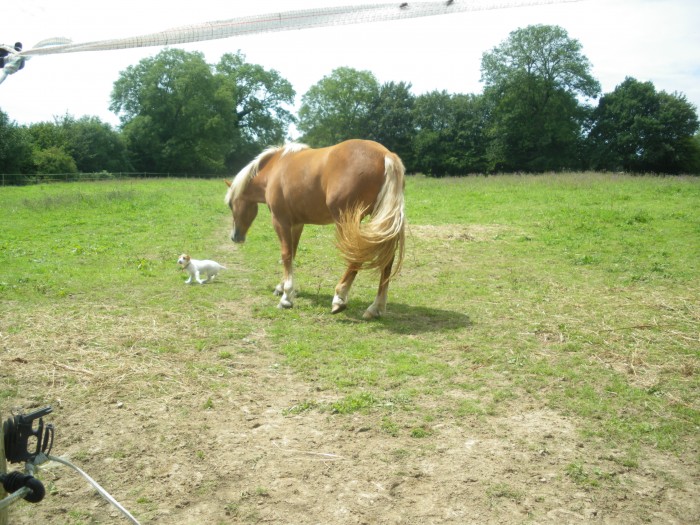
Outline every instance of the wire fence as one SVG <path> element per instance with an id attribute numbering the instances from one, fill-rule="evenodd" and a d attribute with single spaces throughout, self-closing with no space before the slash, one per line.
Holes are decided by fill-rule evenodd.
<path id="1" fill-rule="evenodd" d="M 122 49 L 153 46 L 167 46 L 254 34 L 332 26 L 369 23 L 457 13 L 573 2 L 581 0 L 443 0 L 403 2 L 399 1 L 375 4 L 360 4 L 278 12 L 200 23 L 149 34 L 109 40 L 75 43 L 62 39 L 52 38 L 41 42 L 33 48 L 16 53 L 17 57 L 26 57 L 51 54 Z"/>
<path id="2" fill-rule="evenodd" d="M 224 178 L 226 175 L 207 173 L 173 173 L 151 172 L 106 172 L 85 173 L 32 174 L 0 174 L 0 186 L 20 186 L 53 183 L 101 181 L 106 181 L 130 179 L 173 178 L 188 178 L 205 179 Z"/>

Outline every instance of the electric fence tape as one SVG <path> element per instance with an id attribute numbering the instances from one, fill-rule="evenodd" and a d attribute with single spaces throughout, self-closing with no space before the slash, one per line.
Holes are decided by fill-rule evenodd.
<path id="1" fill-rule="evenodd" d="M 365 4 L 289 11 L 242 17 L 193 25 L 184 26 L 146 35 L 117 39 L 79 43 L 65 43 L 57 45 L 35 46 L 16 55 L 25 57 L 63 53 L 112 50 L 156 46 L 166 46 L 261 33 L 387 21 L 477 11 L 576 2 L 581 0 L 510 0 L 506 1 L 476 0 L 441 0 L 437 1 L 398 2 L 374 4 Z"/>
<path id="2" fill-rule="evenodd" d="M 134 516 L 98 483 L 84 471 L 68 460 L 56 456 L 48 455 L 41 453 L 35 459 L 36 463 L 28 462 L 26 465 L 26 471 L 33 476 L 36 470 L 36 466 L 47 461 L 51 461 L 65 465 L 73 469 L 85 479 L 106 501 L 112 505 L 133 525 L 140 525 Z M 6 509 L 14 503 L 24 498 L 32 490 L 27 487 L 23 487 L 0 500 L 0 510 Z M 43 497 L 43 487 L 42 489 L 42 499 Z M 39 500 L 30 500 L 34 502 Z"/>

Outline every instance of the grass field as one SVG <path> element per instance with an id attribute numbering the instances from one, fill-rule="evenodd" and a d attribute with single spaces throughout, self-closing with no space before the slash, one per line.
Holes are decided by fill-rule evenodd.
<path id="1" fill-rule="evenodd" d="M 558 469 L 560 483 L 593 495 L 630 490 L 621 479 L 639 476 L 660 458 L 676 458 L 696 484 L 700 458 L 700 179 L 589 174 L 483 177 L 437 180 L 413 176 L 407 180 L 407 257 L 401 275 L 391 284 L 387 316 L 375 322 L 362 322 L 361 315 L 375 294 L 377 275 L 359 274 L 346 313 L 330 316 L 333 287 L 343 271 L 330 227 L 306 227 L 297 258 L 295 279 L 300 291 L 293 310 L 279 311 L 271 291 L 280 278 L 279 246 L 263 207 L 244 245 L 235 247 L 228 239 L 231 215 L 223 203 L 225 187 L 221 181 L 161 180 L 62 184 L 0 189 L 0 267 L 0 414 L 48 404 L 58 407 L 56 451 L 87 460 L 96 450 L 74 436 L 112 405 L 175 405 L 186 395 L 189 404 L 165 418 L 176 436 L 178 421 L 195 419 L 200 411 L 215 415 L 236 386 L 236 359 L 251 359 L 262 345 L 276 356 L 274 365 L 309 387 L 278 411 L 283 418 L 321 417 L 331 429 L 346 427 L 355 419 L 386 441 L 397 440 L 396 454 L 411 454 L 412 445 L 427 455 L 447 436 L 444 425 L 465 430 L 542 409 L 573 422 L 575 446 Z M 186 287 L 175 263 L 180 252 L 220 261 L 230 268 L 212 285 Z M 269 498 L 270 489 L 258 485 L 226 504 L 226 516 L 241 523 L 266 521 L 251 509 L 250 497 Z M 492 482 L 483 484 L 483 501 L 524 505 L 528 483 Z M 143 519 L 158 517 L 166 504 L 136 489 L 125 493 Z M 694 492 L 688 481 L 658 466 L 653 473 L 676 491 Z M 92 508 L 64 516 L 64 523 L 101 523 L 98 512 Z M 129 461 L 139 446 L 113 445 L 107 452 L 114 461 Z M 545 521 L 541 502 L 534 498 L 526 519 Z M 642 507 L 633 518 L 654 521 L 651 509 Z M 17 514 L 31 521 L 38 511 L 24 505 Z"/>

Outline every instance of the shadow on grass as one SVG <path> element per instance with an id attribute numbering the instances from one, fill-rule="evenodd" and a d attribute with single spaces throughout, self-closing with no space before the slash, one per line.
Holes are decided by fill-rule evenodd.
<path id="1" fill-rule="evenodd" d="M 467 314 L 459 312 L 423 306 L 388 302 L 386 316 L 378 320 L 385 328 L 395 333 L 410 334 L 455 330 L 471 327 L 473 323 Z M 362 316 L 363 310 L 360 310 L 358 318 Z"/>
<path id="2" fill-rule="evenodd" d="M 340 323 L 364 323 L 368 322 L 375 323 L 385 329 L 395 333 L 412 334 L 462 329 L 472 326 L 472 322 L 468 315 L 459 312 L 423 306 L 398 303 L 389 301 L 386 315 L 378 320 L 370 321 L 363 320 L 362 316 L 367 306 L 360 301 L 351 299 L 347 310 L 336 315 Z M 300 292 L 297 297 L 313 304 L 318 307 L 327 307 L 330 315 L 330 306 L 332 297 L 323 295 Z"/>

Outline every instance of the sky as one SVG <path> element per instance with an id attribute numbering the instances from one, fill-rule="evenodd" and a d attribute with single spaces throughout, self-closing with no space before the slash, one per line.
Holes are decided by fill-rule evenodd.
<path id="1" fill-rule="evenodd" d="M 208 63 L 215 64 L 224 53 L 242 52 L 248 61 L 279 72 L 296 89 L 296 108 L 307 90 L 339 66 L 371 71 L 379 82 L 409 82 L 415 95 L 441 89 L 451 93 L 482 93 L 480 65 L 483 53 L 504 42 L 512 31 L 534 24 L 559 25 L 582 44 L 582 53 L 590 60 L 593 76 L 600 81 L 603 93 L 611 92 L 628 76 L 653 83 L 658 91 L 683 93 L 696 108 L 700 108 L 700 0 L 584 0 L 539 6 L 513 7 L 412 19 L 252 35 L 174 46 L 189 51 L 201 51 Z M 175 0 L 25 0 L 4 5 L 0 32 L 0 43 L 11 45 L 20 40 L 26 50 L 45 38 L 68 37 L 75 43 L 141 35 L 192 24 L 258 14 L 339 5 L 377 3 L 366 0 L 202 0 L 198 2 Z M 76 118 L 95 115 L 108 124 L 119 125 L 119 117 L 109 110 L 111 89 L 123 70 L 162 51 L 162 46 L 133 49 L 36 56 L 27 61 L 24 69 L 7 78 L 0 86 L 0 108 L 17 124 L 49 122 L 68 114 Z M 500 0 L 494 4 L 507 5 L 509 0 Z"/>

